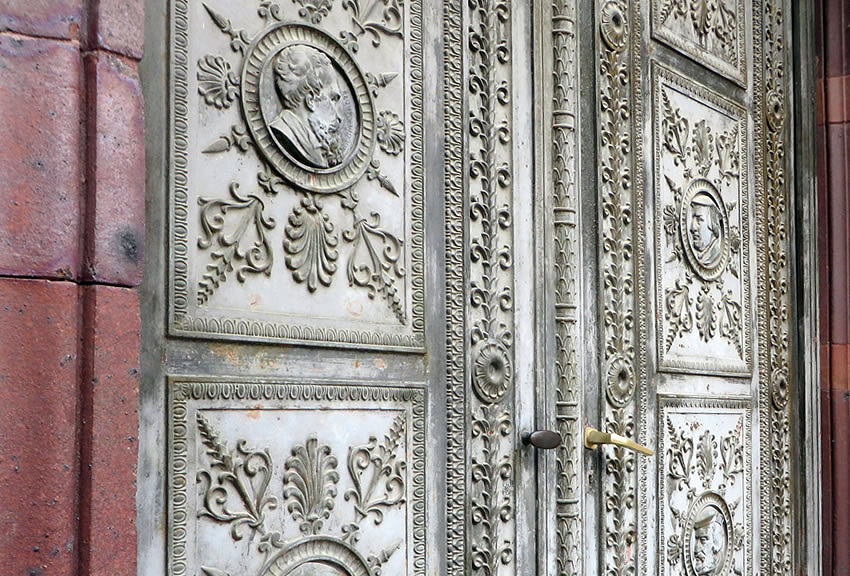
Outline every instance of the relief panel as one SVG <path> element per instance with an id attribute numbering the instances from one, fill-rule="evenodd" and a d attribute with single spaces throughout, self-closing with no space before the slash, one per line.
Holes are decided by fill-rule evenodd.
<path id="1" fill-rule="evenodd" d="M 170 329 L 179 335 L 406 349 L 420 349 L 423 342 L 423 224 L 421 3 L 378 0 L 297 0 L 279 3 L 257 0 L 241 8 L 221 0 L 173 0 L 170 256 Z"/>
<path id="2" fill-rule="evenodd" d="M 424 390 L 417 388 L 259 382 L 201 381 L 180 378 L 171 380 L 169 463 L 169 573 L 173 576 L 275 576 L 279 575 L 374 576 L 383 573 L 424 575 L 424 465 Z M 360 423 L 351 427 L 352 417 Z"/>
<path id="3" fill-rule="evenodd" d="M 742 85 L 746 83 L 746 45 L 745 24 L 746 14 L 743 0 L 652 0 L 652 21 L 654 37 L 668 44 L 707 67 L 726 76 Z"/>
<path id="4" fill-rule="evenodd" d="M 728 374 L 748 374 L 751 369 L 751 322 L 749 263 L 749 215 L 747 160 L 744 155 L 748 149 L 745 110 L 656 64 L 653 71 L 655 183 L 656 205 L 655 224 L 657 331 L 660 370 Z"/>
<path id="5" fill-rule="evenodd" d="M 751 405 L 747 402 L 702 400 L 661 399 L 659 433 L 659 476 L 661 487 L 659 498 L 659 573 L 664 576 L 746 576 L 751 573 L 752 552 L 751 505 L 751 466 L 749 445 L 751 437 Z"/>

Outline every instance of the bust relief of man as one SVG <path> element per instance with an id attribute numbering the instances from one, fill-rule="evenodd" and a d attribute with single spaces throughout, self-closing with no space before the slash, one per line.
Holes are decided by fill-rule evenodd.
<path id="1" fill-rule="evenodd" d="M 317 49 L 303 45 L 295 45 L 282 50 L 274 62 L 274 77 L 275 85 L 283 110 L 269 125 L 281 145 L 298 161 L 316 168 L 328 168 L 340 164 L 342 155 L 339 132 L 342 119 L 340 112 L 341 95 L 336 73 L 329 58 Z"/>
<path id="2" fill-rule="evenodd" d="M 699 264 L 709 268 L 716 265 L 723 256 L 722 217 L 719 209 L 712 198 L 706 194 L 701 193 L 694 196 L 691 202 L 688 232 L 693 252 Z"/>
<path id="3" fill-rule="evenodd" d="M 726 551 L 726 536 L 722 518 L 714 507 L 708 506 L 699 516 L 694 523 L 693 568 L 698 576 L 716 576 L 722 569 L 724 564 Z"/>

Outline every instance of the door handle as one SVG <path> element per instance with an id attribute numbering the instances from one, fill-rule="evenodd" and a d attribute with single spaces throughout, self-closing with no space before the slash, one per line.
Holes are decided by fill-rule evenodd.
<path id="1" fill-rule="evenodd" d="M 602 432 L 588 425 L 585 429 L 584 442 L 586 448 L 593 450 L 602 445 L 613 445 L 618 446 L 651 456 L 655 454 L 653 450 L 630 439 L 616 434 Z"/>
<path id="2" fill-rule="evenodd" d="M 560 434 L 554 431 L 548 430 L 538 430 L 532 432 L 524 431 L 521 436 L 522 443 L 525 445 L 531 445 L 539 449 L 554 449 L 561 445 L 562 440 Z"/>

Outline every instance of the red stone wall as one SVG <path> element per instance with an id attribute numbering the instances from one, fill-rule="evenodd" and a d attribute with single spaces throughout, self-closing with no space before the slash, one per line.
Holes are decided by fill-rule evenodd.
<path id="1" fill-rule="evenodd" d="M 139 302 L 136 288 L 141 280 L 144 239 L 144 161 L 143 106 L 137 64 L 142 55 L 144 0 L 3 0 L 0 9 L 0 283 L 0 573 L 11 576 L 132 575 L 136 573 L 135 486 L 138 422 Z"/>
<path id="2" fill-rule="evenodd" d="M 816 48 L 818 56 L 817 116 L 818 132 L 818 176 L 821 330 L 821 370 L 823 453 L 823 497 L 824 575 L 850 575 L 850 364 L 850 251 L 850 211 L 850 93 L 850 3 L 846 0 L 816 0 Z"/>

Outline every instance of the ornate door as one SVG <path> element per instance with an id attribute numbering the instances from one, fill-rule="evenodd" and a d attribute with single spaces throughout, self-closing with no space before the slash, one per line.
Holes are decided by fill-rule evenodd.
<path id="1" fill-rule="evenodd" d="M 548 529 L 545 555 L 548 574 L 703 576 L 790 574 L 795 570 L 795 480 L 792 475 L 791 370 L 791 199 L 789 5 L 781 0 L 651 0 L 554 1 L 541 6 L 538 28 L 540 106 L 541 200 L 551 295 L 544 307 L 548 390 L 541 411 L 564 440 L 556 454 L 543 457 L 542 469 L 555 480 L 545 500 L 552 503 L 542 524 Z M 619 440 L 637 441 L 655 454 L 643 454 Z M 587 437 L 591 426 L 604 433 Z"/>
<path id="2" fill-rule="evenodd" d="M 573 575 L 747 576 L 791 573 L 794 565 L 790 405 L 791 303 L 787 63 L 788 25 L 781 0 L 555 0 L 551 2 L 391 0 L 174 0 L 149 10 L 145 79 L 149 146 L 149 227 L 139 503 L 141 573 L 187 576 Z"/>
<path id="3" fill-rule="evenodd" d="M 506 0 L 484 0 L 474 5 L 416 0 L 170 0 L 166 8 L 150 3 L 144 78 L 147 102 L 150 210 L 139 502 L 140 573 L 179 576 L 377 576 L 381 574 L 510 573 L 535 562 L 536 491 L 518 488 L 535 485 L 533 448 L 520 449 L 522 432 L 532 428 L 534 410 L 533 245 L 516 246 L 516 238 L 533 236 L 530 86 L 531 74 L 529 8 L 512 9 Z"/>

